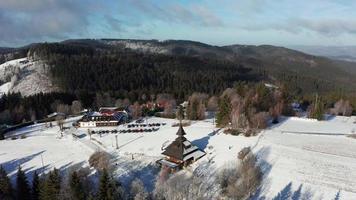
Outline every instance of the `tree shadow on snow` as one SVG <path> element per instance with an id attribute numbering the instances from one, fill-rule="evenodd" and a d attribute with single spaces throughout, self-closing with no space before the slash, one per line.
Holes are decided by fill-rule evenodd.
<path id="1" fill-rule="evenodd" d="M 292 188 L 292 182 L 290 182 L 273 198 L 271 199 L 276 200 L 287 200 L 291 199 L 292 200 L 311 200 L 313 197 L 313 193 L 307 188 L 308 189 L 303 189 L 303 185 L 301 183 L 299 186 L 297 190 L 293 191 Z"/>
<path id="2" fill-rule="evenodd" d="M 196 145 L 198 147 L 203 150 L 205 150 L 207 147 L 209 143 L 210 138 L 216 134 L 217 134 L 220 129 L 219 129 L 217 130 L 216 130 L 210 133 L 206 136 L 202 138 L 194 140 L 193 142 L 192 140 L 192 144 Z"/>
<path id="3" fill-rule="evenodd" d="M 26 175 L 28 181 L 32 183 L 33 176 L 36 171 L 38 175 L 42 175 L 51 170 L 52 166 L 49 164 L 43 165 L 39 164 L 40 167 L 36 168 L 33 166 L 25 168 L 22 166 L 26 163 L 36 158 L 37 159 L 42 159 L 39 156 L 46 151 L 40 151 L 40 152 L 29 155 L 22 158 L 10 160 L 10 161 L 0 163 L 0 164 L 4 169 L 8 175 L 8 176 L 12 182 L 15 182 L 17 175 L 18 168 L 21 167 L 24 172 Z M 84 162 L 81 162 L 74 164 L 71 162 L 62 166 L 57 170 L 59 170 L 61 175 L 65 175 L 68 170 L 68 169 L 72 169 L 74 168 L 78 169 L 83 166 Z M 37 162 L 41 164 L 42 161 Z"/>
<path id="4" fill-rule="evenodd" d="M 119 175 L 118 177 L 118 181 L 123 184 L 125 188 L 129 189 L 133 180 L 137 178 L 141 180 L 145 186 L 146 190 L 149 192 L 153 191 L 154 187 L 155 187 L 156 177 L 159 173 L 160 172 L 160 168 L 156 165 L 152 163 L 148 164 L 142 163 L 141 161 L 137 160 L 126 160 L 128 159 L 123 160 L 119 159 L 113 162 L 117 162 L 116 163 L 114 171 L 117 171 Z"/>
<path id="5" fill-rule="evenodd" d="M 275 124 L 271 123 L 268 124 L 268 128 L 266 130 L 274 129 L 279 127 L 283 125 L 284 123 L 288 121 L 289 117 L 279 117 L 278 121 L 279 122 Z"/>
<path id="6" fill-rule="evenodd" d="M 340 191 L 341 190 L 339 190 L 336 195 L 334 199 L 335 200 L 340 200 L 340 195 L 341 197 Z"/>
<path id="7" fill-rule="evenodd" d="M 32 154 L 28 156 L 22 157 L 24 158 L 14 159 L 6 162 L 0 163 L 8 174 L 10 174 L 18 170 L 18 167 L 30 161 L 36 157 L 41 155 L 41 154 L 45 152 L 46 151 L 40 151 L 40 152 Z"/>

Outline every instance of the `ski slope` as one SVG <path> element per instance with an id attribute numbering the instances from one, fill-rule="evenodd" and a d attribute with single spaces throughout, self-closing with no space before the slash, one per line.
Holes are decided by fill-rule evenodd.
<path id="1" fill-rule="evenodd" d="M 47 72 L 46 65 L 43 61 L 33 61 L 26 58 L 23 58 L 12 60 L 4 63 L 0 65 L 0 81 L 5 83 L 2 85 L 0 85 L 0 96 L 1 96 L 10 92 L 20 92 L 23 96 L 27 96 L 35 94 L 42 92 L 45 93 L 58 90 L 58 88 L 52 82 Z"/>
<path id="2" fill-rule="evenodd" d="M 261 132 L 259 136 L 251 137 L 225 135 L 222 131 L 214 126 L 213 120 L 193 121 L 191 126 L 185 127 L 186 136 L 192 143 L 205 150 L 208 154 L 186 169 L 190 173 L 197 173 L 208 177 L 215 177 L 219 170 L 236 162 L 238 152 L 244 147 L 251 146 L 264 173 L 264 177 L 262 187 L 253 199 L 334 199 L 349 200 L 356 199 L 356 140 L 346 136 L 353 133 L 356 127 L 356 117 L 332 117 L 322 122 L 292 117 L 283 119 L 281 123 L 273 126 Z M 161 156 L 162 149 L 176 138 L 177 127 L 172 127 L 176 120 L 152 117 L 144 123 L 167 123 L 156 132 L 146 133 L 125 133 L 117 134 L 119 148 L 117 150 L 115 134 L 92 135 L 93 140 L 89 139 L 87 128 L 72 129 L 67 131 L 63 138 L 59 137 L 58 127 L 47 128 L 42 124 L 38 124 L 13 132 L 12 135 L 27 135 L 27 138 L 23 139 L 0 141 L 0 163 L 13 174 L 19 164 L 31 173 L 35 170 L 48 170 L 55 167 L 65 170 L 74 165 L 88 166 L 87 161 L 92 152 L 99 150 L 106 151 L 114 156 L 115 175 L 124 185 L 128 185 L 136 177 L 140 178 L 149 190 L 153 189 L 155 177 L 159 171 L 155 163 Z M 82 135 L 79 139 L 72 138 L 71 133 Z M 127 129 L 126 125 L 117 126 L 116 130 Z M 216 184 L 214 178 L 206 179 L 211 184 Z M 70 126 L 70 124 L 78 118 L 68 120 L 66 126 Z M 95 128 L 89 130 L 98 130 L 113 129 L 108 127 L 106 128 Z"/>

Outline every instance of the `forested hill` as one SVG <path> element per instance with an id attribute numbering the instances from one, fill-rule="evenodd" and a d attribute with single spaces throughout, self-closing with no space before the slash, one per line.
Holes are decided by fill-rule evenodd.
<path id="1" fill-rule="evenodd" d="M 196 42 L 170 40 L 161 42 L 154 40 L 116 40 L 106 39 L 104 40 L 68 40 L 61 43 L 40 44 L 30 48 L 31 55 L 36 55 L 48 59 L 51 65 L 51 74 L 60 86 L 66 90 L 73 91 L 81 90 L 94 91 L 133 91 L 133 90 L 170 92 L 177 95 L 194 91 L 213 93 L 233 84 L 234 82 L 242 80 L 255 81 L 263 79 L 267 81 L 287 83 L 294 91 L 307 93 L 337 90 L 353 91 L 356 87 L 356 82 L 354 78 L 356 70 L 351 69 L 354 63 L 339 62 L 322 57 L 313 56 L 285 48 L 265 45 L 261 46 L 236 45 L 219 47 Z"/>
<path id="2" fill-rule="evenodd" d="M 258 81 L 263 79 L 262 73 L 258 73 L 237 63 L 223 60 L 179 55 L 172 55 L 145 53 L 114 47 L 109 48 L 105 47 L 94 48 L 91 43 L 87 45 L 75 43 L 67 43 L 63 44 L 44 44 L 31 48 L 29 55 L 35 59 L 43 59 L 48 61 L 50 67 L 49 71 L 54 81 L 65 91 L 73 93 L 82 92 L 87 93 L 104 92 L 108 92 L 132 99 L 136 99 L 143 94 L 171 93 L 178 98 L 182 99 L 193 92 L 198 91 L 213 94 L 219 93 L 221 91 L 239 81 Z"/>
<path id="3" fill-rule="evenodd" d="M 98 40 L 83 39 L 79 40 L 69 40 L 58 43 L 50 43 L 34 44 L 18 49 L 6 49 L 6 54 L 0 54 L 0 58 L 4 55 L 18 57 L 28 54 L 34 58 L 46 60 L 50 65 L 49 73 L 57 85 L 61 87 L 63 91 L 93 93 L 98 91 L 115 93 L 127 96 L 129 92 L 133 98 L 143 92 L 148 93 L 167 92 L 175 94 L 178 99 L 194 91 L 206 92 L 212 94 L 231 86 L 238 81 L 262 81 L 277 83 L 285 83 L 295 94 L 300 94 L 341 90 L 346 91 L 356 91 L 356 83 L 354 79 L 356 72 L 355 63 L 337 61 L 322 57 L 313 56 L 285 48 L 265 45 L 260 46 L 238 45 L 224 46 L 220 47 L 192 41 L 169 40 L 165 41 L 149 40 L 136 40 L 104 39 Z"/>

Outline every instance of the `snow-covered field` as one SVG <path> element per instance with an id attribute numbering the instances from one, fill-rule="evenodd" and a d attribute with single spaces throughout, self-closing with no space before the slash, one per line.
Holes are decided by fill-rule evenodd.
<path id="1" fill-rule="evenodd" d="M 185 128 L 187 138 L 208 153 L 205 156 L 186 170 L 194 173 L 213 174 L 230 163 L 237 159 L 237 153 L 244 147 L 251 146 L 257 155 L 264 173 L 263 187 L 254 199 L 272 199 L 277 196 L 281 199 L 338 199 L 348 200 L 356 199 L 356 140 L 346 136 L 356 130 L 355 117 L 336 117 L 324 122 L 320 122 L 297 118 L 285 118 L 282 123 L 273 126 L 254 137 L 234 136 L 222 134 L 222 130 L 215 128 L 212 120 L 194 121 L 191 126 Z M 19 164 L 28 171 L 39 170 L 48 170 L 54 167 L 66 169 L 72 165 L 88 165 L 87 161 L 91 153 L 97 150 L 104 150 L 114 155 L 115 173 L 118 179 L 127 184 L 135 177 L 140 178 L 151 190 L 154 184 L 154 177 L 159 172 L 154 162 L 161 157 L 162 148 L 167 145 L 176 138 L 177 127 L 172 127 L 176 120 L 157 118 L 149 118 L 146 123 L 167 123 L 156 132 L 146 133 L 125 133 L 117 134 L 119 148 L 116 149 L 115 134 L 93 135 L 94 140 L 90 140 L 87 134 L 88 130 L 83 128 L 69 130 L 63 138 L 59 138 L 58 127 L 47 128 L 42 124 L 37 124 L 12 133 L 18 135 L 27 135 L 27 138 L 23 139 L 0 141 L 0 164 L 4 165 L 12 174 Z M 74 139 L 70 136 L 72 132 L 84 135 L 80 139 Z M 127 128 L 123 125 L 115 128 L 119 130 Z M 114 128 L 97 128 L 92 130 L 102 130 Z M 70 126 L 72 119 L 65 126 Z"/>

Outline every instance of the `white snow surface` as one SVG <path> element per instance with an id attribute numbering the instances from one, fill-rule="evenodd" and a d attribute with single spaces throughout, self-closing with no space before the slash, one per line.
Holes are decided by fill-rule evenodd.
<path id="1" fill-rule="evenodd" d="M 187 139 L 205 151 L 207 154 L 191 166 L 184 170 L 187 173 L 193 173 L 208 177 L 215 177 L 219 170 L 236 162 L 238 153 L 242 148 L 250 146 L 256 154 L 264 175 L 262 187 L 253 199 L 332 199 L 349 200 L 356 199 L 356 139 L 345 136 L 354 132 L 356 128 L 356 117 L 337 117 L 321 122 L 292 117 L 282 119 L 281 123 L 270 127 L 262 132 L 257 136 L 250 137 L 227 135 L 213 125 L 213 120 L 193 121 L 191 126 L 184 127 Z M 154 162 L 161 157 L 162 149 L 175 139 L 178 127 L 172 127 L 176 120 L 152 117 L 144 123 L 167 123 L 156 132 L 146 133 L 125 133 L 117 134 L 119 149 L 116 149 L 115 134 L 92 135 L 93 140 L 89 139 L 87 128 L 72 129 L 66 132 L 64 138 L 59 138 L 58 127 L 47 128 L 42 124 L 37 124 L 11 133 L 11 135 L 28 135 L 25 139 L 10 140 L 10 137 L 0 143 L 0 163 L 13 174 L 19 164 L 29 172 L 42 169 L 41 154 L 44 161 L 46 171 L 54 167 L 64 170 L 75 164 L 86 166 L 90 154 L 97 150 L 107 151 L 114 156 L 115 176 L 127 186 L 135 177 L 140 178 L 149 189 L 153 189 L 155 178 L 159 171 Z M 126 125 L 121 125 L 117 127 L 95 128 L 89 130 L 97 130 L 126 129 Z M 84 136 L 79 139 L 73 139 L 70 133 Z M 208 178 L 207 180 L 213 185 L 217 180 Z M 68 119 L 66 126 L 71 126 L 69 124 L 76 119 Z"/>
<path id="2" fill-rule="evenodd" d="M 0 65 L 0 80 L 6 84 L 0 85 L 0 96 L 9 92 L 20 92 L 23 96 L 27 96 L 35 94 L 42 92 L 45 93 L 58 90 L 58 87 L 54 86 L 51 80 L 48 75 L 47 70 L 47 65 L 42 61 L 33 61 L 27 58 L 21 58 L 6 62 Z M 26 63 L 20 63 L 24 61 L 29 61 Z"/>
<path id="3" fill-rule="evenodd" d="M 11 82 L 6 82 L 8 83 L 4 83 L 4 84 L 0 86 L 0 97 L 3 95 L 8 93 L 11 87 Z"/>

